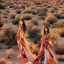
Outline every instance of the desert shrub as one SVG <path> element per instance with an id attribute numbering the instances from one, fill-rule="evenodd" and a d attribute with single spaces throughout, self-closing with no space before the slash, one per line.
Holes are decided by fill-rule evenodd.
<path id="1" fill-rule="evenodd" d="M 54 6 L 54 8 L 53 6 L 54 10 L 58 10 L 58 8 Z"/>
<path id="2" fill-rule="evenodd" d="M 38 42 L 34 41 L 34 44 L 33 42 L 31 46 L 32 50 L 32 53 L 38 55 L 39 50 L 39 46 Z"/>
<path id="3" fill-rule="evenodd" d="M 50 12 L 55 13 L 55 9 L 53 7 L 52 9 L 51 7 Z"/>
<path id="4" fill-rule="evenodd" d="M 21 14 L 22 10 L 21 12 L 21 9 L 17 9 L 16 12 L 17 14 Z"/>
<path id="5" fill-rule="evenodd" d="M 54 16 L 58 19 L 64 19 L 64 15 L 60 14 L 54 14 Z"/>
<path id="6" fill-rule="evenodd" d="M 24 14 L 25 13 L 33 14 L 33 15 L 37 14 L 37 10 L 33 9 L 34 10 L 30 9 L 31 10 L 25 10 Z"/>
<path id="7" fill-rule="evenodd" d="M 39 19 L 45 20 L 45 16 L 39 16 Z"/>
<path id="8" fill-rule="evenodd" d="M 60 28 L 64 27 L 64 21 L 58 21 L 60 22 L 56 22 L 53 26 L 53 28 Z"/>
<path id="9" fill-rule="evenodd" d="M 53 28 L 52 30 L 51 28 L 50 34 L 50 38 L 52 42 L 57 41 L 57 39 L 61 36 L 59 34 L 60 30 L 57 28 Z"/>
<path id="10" fill-rule="evenodd" d="M 5 9 L 6 6 L 4 4 L 0 4 L 0 9 Z"/>
<path id="11" fill-rule="evenodd" d="M 60 9 L 59 12 L 59 14 L 64 14 L 64 9 Z"/>
<path id="12" fill-rule="evenodd" d="M 1 30 L 0 31 L 0 38 L 3 38 L 5 36 L 5 32 Z"/>
<path id="13" fill-rule="evenodd" d="M 0 20 L 0 27 L 4 26 L 3 25 L 3 20 Z"/>
<path id="14" fill-rule="evenodd" d="M 55 41 L 60 37 L 64 37 L 64 28 L 53 28 L 52 30 L 51 28 L 50 37 L 53 42 L 55 39 Z"/>
<path id="15" fill-rule="evenodd" d="M 31 14 L 26 14 L 28 13 L 25 14 L 21 17 L 25 20 L 31 20 L 33 15 Z"/>
<path id="16" fill-rule="evenodd" d="M 32 29 L 28 29 L 27 33 L 28 31 L 28 37 L 30 40 L 39 42 L 41 37 L 40 31 L 39 28 L 36 28 Z"/>
<path id="17" fill-rule="evenodd" d="M 55 47 L 54 50 L 56 54 L 64 54 L 64 46 L 62 44 L 61 46 L 59 45 Z"/>
<path id="18" fill-rule="evenodd" d="M 34 6 L 30 6 L 31 9 L 36 9 L 36 8 L 35 4 Z"/>
<path id="19" fill-rule="evenodd" d="M 5 51 L 7 58 L 10 58 L 13 53 L 13 49 L 6 49 Z"/>
<path id="20" fill-rule="evenodd" d="M 11 47 L 12 45 L 16 45 L 17 44 L 16 39 L 16 33 L 12 30 L 8 30 L 7 32 L 6 30 L 6 35 L 8 38 L 6 44 L 7 45 Z"/>
<path id="21" fill-rule="evenodd" d="M 21 5 L 21 8 L 24 9 L 25 9 L 25 5 Z"/>
<path id="22" fill-rule="evenodd" d="M 20 16 L 15 16 L 15 19 L 12 20 L 12 22 L 14 25 L 18 24 L 20 20 Z"/>
<path id="23" fill-rule="evenodd" d="M 35 24 L 33 25 L 38 25 L 38 21 L 33 19 L 32 19 L 31 23 Z"/>
<path id="24" fill-rule="evenodd" d="M 2 29 L 5 33 L 9 28 L 10 27 L 6 24 L 5 23 L 2 27 Z"/>
<path id="25" fill-rule="evenodd" d="M 35 2 L 35 5 L 41 5 L 41 3 L 39 2 Z"/>
<path id="26" fill-rule="evenodd" d="M 7 60 L 4 59 L 6 58 L 1 58 L 0 60 L 0 64 L 6 64 Z"/>
<path id="27" fill-rule="evenodd" d="M 13 3 L 11 6 L 10 4 L 10 8 L 14 8 L 14 7 Z"/>
<path id="28" fill-rule="evenodd" d="M 62 30 L 61 28 L 60 36 L 63 37 L 64 37 L 64 27 Z"/>
<path id="29" fill-rule="evenodd" d="M 38 15 L 41 16 L 46 16 L 47 14 L 47 8 L 42 8 L 42 9 L 38 11 Z"/>
<path id="30" fill-rule="evenodd" d="M 20 9 L 18 5 L 16 5 L 15 4 L 14 9 Z"/>
<path id="31" fill-rule="evenodd" d="M 15 17 L 16 15 L 12 13 L 13 14 L 8 15 L 10 16 L 10 19 L 15 19 Z"/>
<path id="32" fill-rule="evenodd" d="M 38 13 L 38 16 L 46 16 L 48 14 L 46 12 L 42 12 L 42 11 Z"/>
<path id="33" fill-rule="evenodd" d="M 1 43 L 5 42 L 5 38 L 4 40 L 5 36 L 5 32 L 2 30 L 0 30 L 0 43 Z"/>
<path id="34" fill-rule="evenodd" d="M 46 24 L 55 24 L 53 23 L 57 22 L 57 18 L 55 16 L 51 15 L 52 16 L 47 16 L 44 22 Z"/>
<path id="35" fill-rule="evenodd" d="M 3 26 L 2 29 L 5 33 L 5 35 L 2 40 L 6 40 L 3 42 L 10 47 L 12 47 L 12 45 L 16 45 L 17 44 L 16 40 L 16 36 L 17 30 L 18 27 L 11 25 L 12 26 L 11 28 L 8 24 L 8 26 Z M 3 33 L 3 35 L 4 35 L 4 34 Z M 0 41 L 1 41 L 1 40 L 0 39 Z"/>
<path id="36" fill-rule="evenodd" d="M 0 11 L 1 14 L 3 12 L 1 11 Z"/>
<path id="37" fill-rule="evenodd" d="M 44 11 L 48 11 L 46 7 L 44 7 L 40 10 Z"/>

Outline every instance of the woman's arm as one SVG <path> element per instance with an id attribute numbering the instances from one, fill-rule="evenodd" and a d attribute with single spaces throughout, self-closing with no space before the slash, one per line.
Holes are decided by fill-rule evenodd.
<path id="1" fill-rule="evenodd" d="M 20 49 L 20 42 L 19 44 L 20 38 L 20 32 L 18 28 L 17 37 L 17 41 L 19 51 Z"/>

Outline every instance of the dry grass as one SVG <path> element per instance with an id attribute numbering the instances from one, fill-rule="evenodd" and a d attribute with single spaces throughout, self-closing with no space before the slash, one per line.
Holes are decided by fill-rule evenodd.
<path id="1" fill-rule="evenodd" d="M 63 28 L 64 26 L 64 21 L 58 21 L 60 22 L 56 22 L 53 26 L 55 28 Z"/>
<path id="2" fill-rule="evenodd" d="M 5 33 L 8 29 L 9 31 L 9 26 L 6 24 L 5 23 L 2 27 L 2 29 Z"/>
<path id="3" fill-rule="evenodd" d="M 25 20 L 31 20 L 33 16 L 32 14 L 26 14 L 28 13 L 24 14 L 21 18 L 23 18 Z"/>
<path id="4" fill-rule="evenodd" d="M 59 14 L 64 14 L 64 9 L 60 9 L 59 12 Z"/>
<path id="5" fill-rule="evenodd" d="M 48 14 L 48 15 L 45 20 L 44 23 L 47 24 L 55 24 L 53 23 L 57 22 L 57 20 L 58 20 L 55 16 L 51 15 Z"/>
<path id="6" fill-rule="evenodd" d="M 17 9 L 16 12 L 17 14 L 21 14 L 22 10 L 21 12 L 21 9 Z"/>
<path id="7" fill-rule="evenodd" d="M 57 13 L 53 15 L 58 19 L 64 19 L 64 15 Z"/>
<path id="8" fill-rule="evenodd" d="M 12 64 L 12 62 L 11 61 L 7 61 L 4 57 L 0 59 L 0 64 Z"/>
<path id="9" fill-rule="evenodd" d="M 54 46 L 54 50 L 56 54 L 64 54 L 64 45 L 59 45 L 55 47 Z"/>
<path id="10" fill-rule="evenodd" d="M 24 14 L 25 13 L 36 15 L 37 14 L 37 10 L 35 9 L 27 9 L 29 10 L 25 10 Z"/>
<path id="11" fill-rule="evenodd" d="M 37 9 L 38 15 L 39 16 L 47 16 L 47 11 L 48 11 L 46 7 L 42 7 L 44 8 Z"/>
<path id="12" fill-rule="evenodd" d="M 5 9 L 5 4 L 0 4 L 0 9 Z"/>
<path id="13" fill-rule="evenodd" d="M 1 58 L 0 60 L 0 64 L 6 64 L 7 60 L 4 59 L 6 58 Z"/>
<path id="14" fill-rule="evenodd" d="M 32 18 L 31 23 L 32 23 L 37 26 L 38 26 L 38 21 L 33 19 Z"/>
<path id="15" fill-rule="evenodd" d="M 2 30 L 0 30 L 0 40 L 4 39 L 5 35 L 5 32 Z"/>
<path id="16" fill-rule="evenodd" d="M 12 49 L 9 49 L 5 50 L 5 51 L 7 58 L 11 58 L 11 54 L 12 55 L 14 50 Z"/>
<path id="17" fill-rule="evenodd" d="M 10 13 L 9 16 L 10 19 L 15 19 L 16 14 L 14 13 Z"/>
<path id="18" fill-rule="evenodd" d="M 4 26 L 3 25 L 3 21 L 4 22 L 1 18 L 0 23 L 0 27 Z"/>
<path id="19" fill-rule="evenodd" d="M 51 29 L 51 30 L 50 34 L 51 32 L 50 36 L 51 40 L 56 40 L 60 37 L 64 37 L 64 28 L 55 28 Z"/>
<path id="20" fill-rule="evenodd" d="M 20 19 L 20 15 L 16 15 L 15 17 L 16 18 L 12 20 L 12 24 L 17 25 L 19 23 Z"/>

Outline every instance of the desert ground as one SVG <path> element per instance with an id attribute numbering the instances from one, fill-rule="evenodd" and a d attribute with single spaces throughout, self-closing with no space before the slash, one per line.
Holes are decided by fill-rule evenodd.
<path id="1" fill-rule="evenodd" d="M 26 34 L 26 40 L 30 43 L 28 44 L 32 44 L 28 47 L 31 49 L 31 52 L 36 52 L 38 53 L 40 46 L 41 42 L 41 38 L 43 33 L 42 30 L 43 32 L 43 27 L 47 25 L 49 27 L 50 31 L 50 39 L 54 45 L 55 46 L 50 46 L 52 50 L 53 50 L 55 54 L 59 64 L 64 64 L 64 0 L 44 0 L 46 1 L 42 0 L 0 0 L 0 64 L 24 64 L 22 63 L 21 63 L 23 59 L 22 58 L 18 58 L 19 52 L 17 42 L 17 32 L 19 27 L 18 23 L 19 24 L 20 19 L 24 19 L 25 20 L 26 28 L 27 28 L 26 31 L 25 36 Z M 32 42 L 34 41 L 38 42 L 35 44 Z M 36 45 L 37 44 L 39 45 Z"/>

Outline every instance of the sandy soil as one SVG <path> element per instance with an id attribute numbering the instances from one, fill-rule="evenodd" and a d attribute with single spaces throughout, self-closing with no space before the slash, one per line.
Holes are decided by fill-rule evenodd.
<path id="1" fill-rule="evenodd" d="M 8 58 L 7 58 L 5 53 L 3 52 L 5 51 L 0 51 L 0 59 L 4 57 L 5 59 L 12 62 L 12 64 L 17 64 L 15 63 L 23 64 L 23 59 L 21 58 L 17 58 L 17 57 L 19 53 L 18 51 L 14 51 L 18 53 L 14 53 L 9 60 Z M 64 64 L 64 61 L 59 61 L 58 59 L 58 64 Z M 56 55 L 57 59 L 58 58 L 62 57 L 60 55 Z M 63 54 L 62 58 L 64 56 Z"/>

